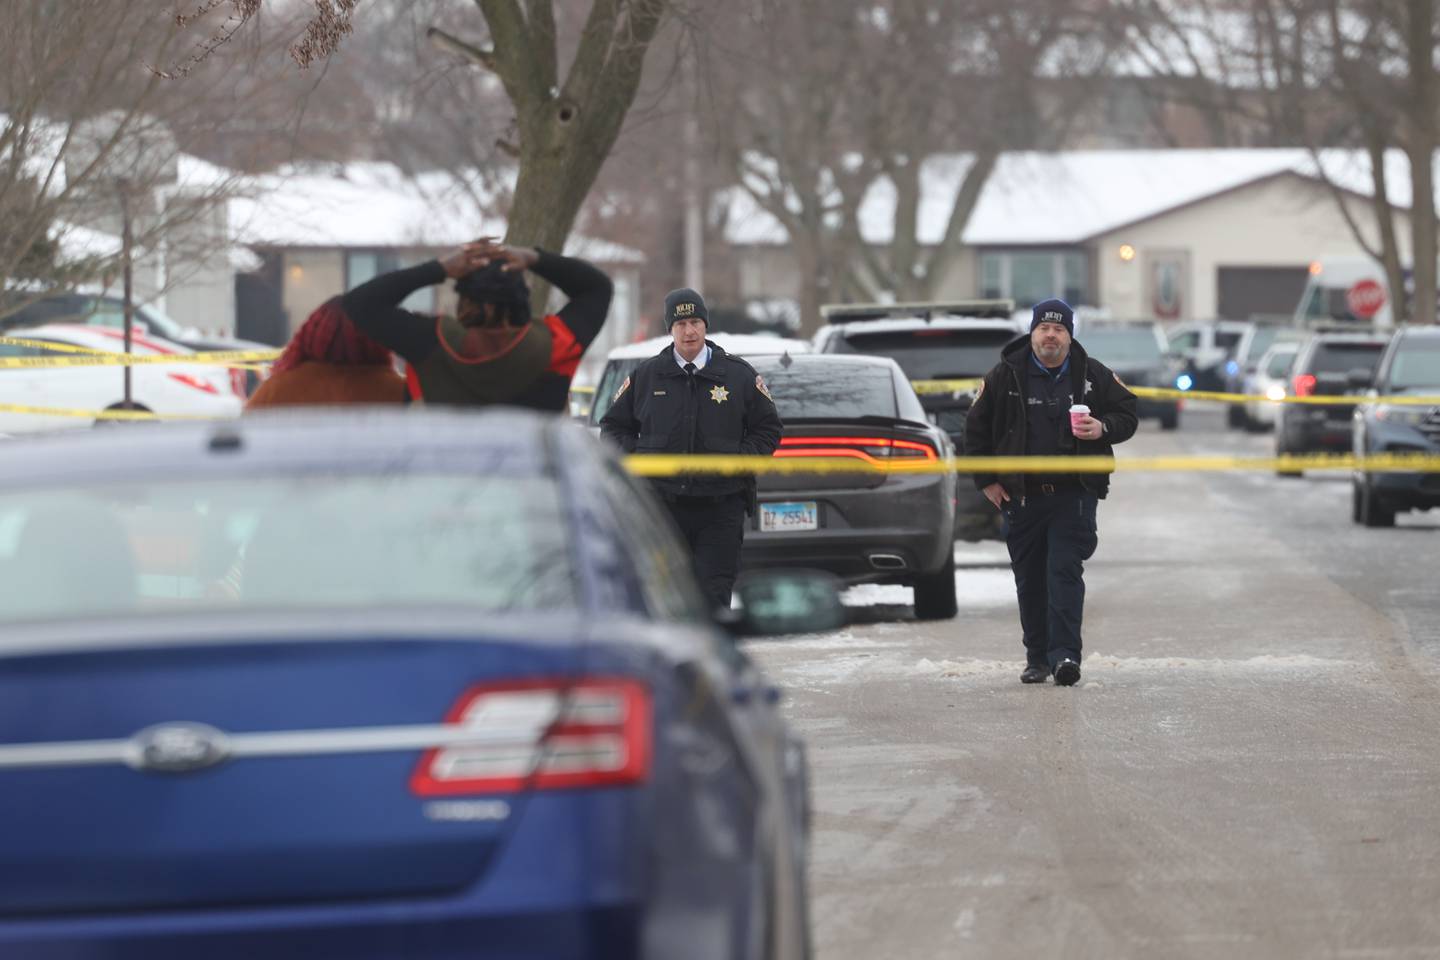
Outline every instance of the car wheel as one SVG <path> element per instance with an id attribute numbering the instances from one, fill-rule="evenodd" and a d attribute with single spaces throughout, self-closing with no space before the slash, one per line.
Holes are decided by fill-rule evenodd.
<path id="1" fill-rule="evenodd" d="M 1360 521 L 1366 528 L 1373 528 L 1394 527 L 1396 520 L 1396 515 L 1394 510 L 1386 505 L 1381 497 L 1371 487 L 1370 483 L 1366 482 L 1359 487 L 1359 505 Z"/>
<path id="2" fill-rule="evenodd" d="M 1227 427 L 1234 429 L 1242 429 L 1246 427 L 1246 415 L 1243 406 L 1235 403 L 1228 404 L 1227 415 Z"/>
<path id="3" fill-rule="evenodd" d="M 1173 410 L 1161 416 L 1160 421 L 1161 429 L 1165 431 L 1172 431 L 1178 429 L 1179 425 L 1179 414 L 1178 410 Z"/>
<path id="4" fill-rule="evenodd" d="M 1277 477 L 1284 478 L 1298 478 L 1303 475 L 1303 471 L 1294 471 L 1276 470 Z M 1275 453 L 1277 457 L 1281 457 L 1286 456 L 1290 452 L 1281 444 L 1277 438 Z"/>
<path id="5" fill-rule="evenodd" d="M 959 609 L 956 596 L 954 554 L 952 550 L 941 569 L 935 573 L 922 576 L 916 579 L 913 585 L 914 595 L 914 608 L 917 619 L 926 620 L 952 619 Z"/>
<path id="6" fill-rule="evenodd" d="M 1362 497 L 1361 480 L 1355 477 L 1352 481 L 1352 522 L 1356 524 L 1361 524 L 1363 519 L 1362 512 Z"/>

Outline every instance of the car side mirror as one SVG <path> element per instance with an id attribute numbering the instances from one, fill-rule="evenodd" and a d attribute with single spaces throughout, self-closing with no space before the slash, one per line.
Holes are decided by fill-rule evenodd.
<path id="1" fill-rule="evenodd" d="M 745 637 L 774 636 L 832 631 L 846 625 L 848 617 L 840 598 L 841 582 L 829 573 L 810 570 L 775 570 L 745 575 L 738 581 L 735 592 L 741 603 L 741 611 L 723 611 L 722 622 L 734 635 Z"/>

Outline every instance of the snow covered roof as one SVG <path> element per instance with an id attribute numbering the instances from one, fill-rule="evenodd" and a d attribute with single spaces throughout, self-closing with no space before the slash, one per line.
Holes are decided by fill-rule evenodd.
<path id="1" fill-rule="evenodd" d="M 857 335 L 914 332 L 919 324 L 923 324 L 925 329 L 994 331 L 1010 333 L 1026 332 L 1029 326 L 1028 312 L 1025 320 L 939 317 L 926 321 L 916 318 L 895 318 L 847 321 L 842 316 L 828 321 L 831 326 L 842 327 L 846 335 Z"/>
<path id="2" fill-rule="evenodd" d="M 292 247 L 370 247 L 374 248 L 441 247 L 457 245 L 485 235 L 504 236 L 506 221 L 479 211 L 494 192 L 478 177 L 467 178 L 438 172 L 409 177 L 394 165 L 382 163 L 352 163 L 341 166 L 291 168 L 255 178 L 255 188 L 231 202 L 231 220 L 242 242 L 257 246 Z M 642 263 L 644 254 L 618 243 L 573 236 L 565 252 L 605 263 Z"/>
<path id="3" fill-rule="evenodd" d="M 1191 203 L 1282 173 L 1312 178 L 1318 174 L 1315 158 L 1305 149 L 1218 149 L 1214 150 L 1106 150 L 1053 153 L 1017 152 L 1002 154 L 984 188 L 962 237 L 965 244 L 975 246 L 1018 244 L 1076 244 Z M 917 230 L 920 243 L 934 245 L 942 241 L 952 205 L 973 159 L 968 155 L 943 155 L 925 159 L 921 171 L 922 198 Z M 784 227 L 741 188 L 733 188 L 729 199 L 727 239 L 736 245 L 781 245 L 789 240 Z M 879 178 L 870 187 L 858 211 L 861 235 L 870 244 L 889 244 L 893 234 L 895 190 L 889 179 Z M 1366 196 L 1371 192 L 1368 157 L 1358 151 L 1326 150 L 1319 156 L 1326 173 L 1341 187 Z M 1397 150 L 1386 158 L 1391 199 L 1398 207 L 1410 206 L 1408 167 Z"/>

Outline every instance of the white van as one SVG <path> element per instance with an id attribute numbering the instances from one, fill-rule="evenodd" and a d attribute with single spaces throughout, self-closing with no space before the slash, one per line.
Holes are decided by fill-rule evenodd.
<path id="1" fill-rule="evenodd" d="M 1308 280 L 1296 309 L 1295 324 L 1302 327 L 1331 323 L 1344 323 L 1380 329 L 1392 328 L 1394 323 L 1390 294 L 1383 267 L 1369 256 L 1327 256 L 1312 262 Z"/>

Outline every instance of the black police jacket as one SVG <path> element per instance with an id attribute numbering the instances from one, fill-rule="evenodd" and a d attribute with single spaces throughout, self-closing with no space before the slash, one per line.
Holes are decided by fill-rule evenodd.
<path id="1" fill-rule="evenodd" d="M 617 391 L 616 398 L 601 421 L 602 435 L 633 453 L 771 455 L 779 444 L 783 424 L 762 379 L 748 363 L 707 340 L 711 352 L 709 362 L 690 376 L 677 364 L 672 346 L 666 346 L 658 355 L 642 362 Z M 662 494 L 685 496 L 721 496 L 750 490 L 753 478 L 709 475 L 682 475 L 658 479 L 655 484 Z"/>
<path id="2" fill-rule="evenodd" d="M 1025 365 L 1030 362 L 1031 346 L 1028 334 L 1006 345 L 1000 362 L 985 375 L 979 395 L 968 412 L 965 433 L 965 454 L 971 456 L 1023 456 L 1026 452 L 1027 421 L 1025 392 L 1027 380 Z M 1064 453 L 1091 456 L 1113 456 L 1113 445 L 1132 438 L 1138 426 L 1137 398 L 1108 367 L 1088 356 L 1079 342 L 1071 342 L 1070 369 L 1077 396 L 1075 402 L 1091 407 L 1091 415 L 1105 424 L 1105 432 L 1098 441 L 1081 440 L 1064 431 L 1061 438 Z M 978 490 L 999 481 L 1013 499 L 1024 493 L 1023 474 L 976 473 L 973 479 Z M 1109 473 L 1086 473 L 1077 475 L 1084 488 L 1104 499 L 1109 489 Z"/>

